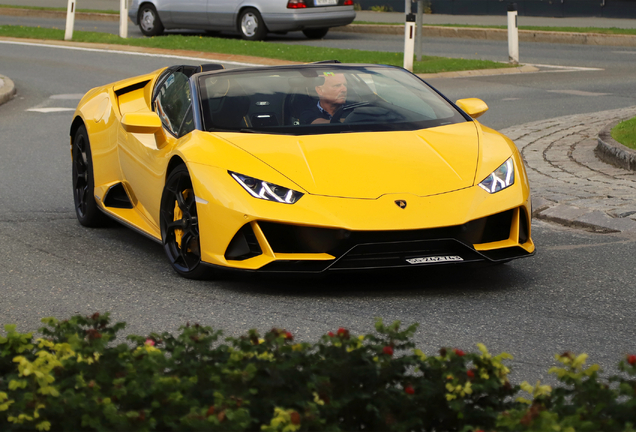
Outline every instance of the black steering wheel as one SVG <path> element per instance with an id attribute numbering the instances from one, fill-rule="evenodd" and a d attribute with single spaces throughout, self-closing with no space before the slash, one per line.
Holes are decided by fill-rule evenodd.
<path id="1" fill-rule="evenodd" d="M 344 104 L 339 108 L 335 111 L 329 123 L 341 123 L 341 119 L 345 113 L 349 114 L 349 112 L 355 110 L 356 108 L 369 105 L 369 102 L 357 102 L 359 103 L 354 103 L 346 105 Z M 346 122 L 346 116 L 344 120 Z"/>

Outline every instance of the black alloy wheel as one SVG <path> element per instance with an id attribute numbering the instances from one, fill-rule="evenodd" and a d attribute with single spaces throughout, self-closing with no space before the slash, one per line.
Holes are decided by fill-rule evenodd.
<path id="1" fill-rule="evenodd" d="M 72 172 L 74 203 L 77 218 L 81 225 L 89 227 L 96 227 L 103 226 L 107 220 L 105 215 L 100 211 L 94 197 L 94 180 L 91 150 L 87 130 L 83 124 L 77 131 L 73 140 L 72 153 Z"/>
<path id="2" fill-rule="evenodd" d="M 329 30 L 329 28 L 308 28 L 310 29 L 306 29 L 302 30 L 303 33 L 307 38 L 312 39 L 321 39 L 325 37 Z"/>
<path id="3" fill-rule="evenodd" d="M 143 34 L 150 37 L 155 36 L 161 35 L 164 31 L 164 27 L 158 14 L 156 9 L 153 5 L 149 3 L 144 3 L 140 8 L 138 14 L 138 20 L 140 29 Z"/>
<path id="4" fill-rule="evenodd" d="M 245 8 L 240 14 L 238 20 L 238 29 L 243 39 L 247 40 L 256 41 L 264 40 L 268 31 L 260 13 L 255 8 Z"/>
<path id="5" fill-rule="evenodd" d="M 169 261 L 175 271 L 186 278 L 195 279 L 204 279 L 210 276 L 210 269 L 201 263 L 199 228 L 197 213 L 196 200 L 189 174 L 185 165 L 180 165 L 168 177 L 162 195 L 160 221 L 163 246 Z"/>

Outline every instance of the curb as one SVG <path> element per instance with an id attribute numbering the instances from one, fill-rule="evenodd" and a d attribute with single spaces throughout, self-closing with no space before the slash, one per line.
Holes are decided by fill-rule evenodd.
<path id="1" fill-rule="evenodd" d="M 636 47 L 636 35 L 611 35 L 595 33 L 582 33 L 524 30 L 519 30 L 519 41 L 524 42 L 553 43 L 610 46 L 631 46 Z M 508 40 L 507 29 L 496 29 L 461 27 L 422 26 L 422 37 L 464 38 L 488 40 Z M 331 31 L 342 32 L 386 34 L 399 35 L 404 35 L 404 25 L 351 24 L 343 27 L 333 27 Z M 0 8 L 0 15 L 37 17 L 65 19 L 67 14 L 65 11 L 37 10 L 14 8 Z M 81 20 L 104 21 L 119 22 L 119 14 L 115 14 L 76 12 L 76 19 Z"/>
<path id="2" fill-rule="evenodd" d="M 636 35 L 610 35 L 595 33 L 583 33 L 525 30 L 519 30 L 519 41 L 524 42 L 553 43 L 611 46 L 636 46 Z M 422 37 L 463 38 L 489 40 L 508 40 L 507 29 L 493 29 L 461 27 L 422 26 Z M 383 25 L 351 24 L 347 26 L 333 28 L 334 31 L 361 33 L 373 33 L 399 35 L 404 35 L 404 25 Z"/>
<path id="3" fill-rule="evenodd" d="M 626 119 L 614 121 L 603 128 L 598 135 L 598 144 L 594 151 L 598 158 L 605 162 L 624 169 L 632 171 L 636 171 L 636 151 L 627 147 L 613 139 L 611 135 L 611 130 L 618 124 Z"/>
<path id="4" fill-rule="evenodd" d="M 14 84 L 12 80 L 7 77 L 3 75 L 0 75 L 0 105 L 1 105 L 9 101 L 16 93 L 16 89 Z"/>
<path id="5" fill-rule="evenodd" d="M 526 65 L 518 67 L 510 68 L 488 69 L 471 70 L 450 72 L 444 72 L 424 74 L 415 74 L 422 79 L 437 78 L 459 78 L 464 77 L 487 76 L 500 75 L 524 73 L 531 73 L 538 72 L 540 69 L 534 66 Z"/>

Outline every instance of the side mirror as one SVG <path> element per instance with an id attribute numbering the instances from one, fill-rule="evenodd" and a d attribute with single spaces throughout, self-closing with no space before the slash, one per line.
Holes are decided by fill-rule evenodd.
<path id="1" fill-rule="evenodd" d="M 126 131 L 132 133 L 140 133 L 153 134 L 162 128 L 162 124 L 158 115 L 154 112 L 131 112 L 123 115 L 121 122 Z"/>
<path id="2" fill-rule="evenodd" d="M 488 107 L 486 103 L 480 99 L 476 98 L 464 98 L 456 101 L 456 105 L 474 119 L 478 118 L 488 110 Z"/>

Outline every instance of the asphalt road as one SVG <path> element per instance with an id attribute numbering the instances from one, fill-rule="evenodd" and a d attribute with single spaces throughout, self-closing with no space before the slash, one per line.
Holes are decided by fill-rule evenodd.
<path id="1" fill-rule="evenodd" d="M 92 87 L 156 69 L 175 60 L 160 58 L 0 43 L 1 72 L 15 81 L 19 97 L 0 107 L 0 254 L 4 262 L 0 269 L 0 323 L 17 323 L 22 331 L 36 329 L 41 317 L 111 311 L 114 319 L 127 322 L 129 332 L 173 331 L 187 321 L 210 325 L 235 335 L 254 327 L 265 331 L 273 326 L 284 327 L 306 341 L 343 325 L 355 332 L 370 332 L 375 317 L 421 324 L 415 341 L 428 354 L 445 345 L 471 350 L 476 342 L 484 342 L 493 352 L 508 351 L 514 355 L 514 379 L 545 379 L 554 354 L 569 350 L 589 353 L 591 360 L 610 370 L 624 353 L 636 351 L 636 327 L 632 318 L 636 303 L 633 260 L 636 238 L 623 235 L 587 233 L 535 221 L 533 235 L 538 246 L 537 256 L 496 267 L 476 269 L 449 267 L 406 273 L 400 272 L 320 278 L 284 278 L 228 275 L 216 281 L 200 282 L 181 279 L 170 268 L 159 245 L 116 224 L 106 229 L 85 229 L 77 223 L 73 210 L 68 131 L 74 107 L 83 93 Z M 583 72 L 514 77 L 440 80 L 450 92 L 493 94 L 492 102 L 500 99 L 501 86 L 527 95 L 528 100 L 510 105 L 503 122 L 510 126 L 531 105 L 542 98 L 532 97 L 538 76 L 567 83 Z M 592 111 L 605 98 L 586 98 Z M 43 108 L 69 109 L 51 112 L 29 111 Z M 496 123 L 492 112 L 485 117 Z"/>

